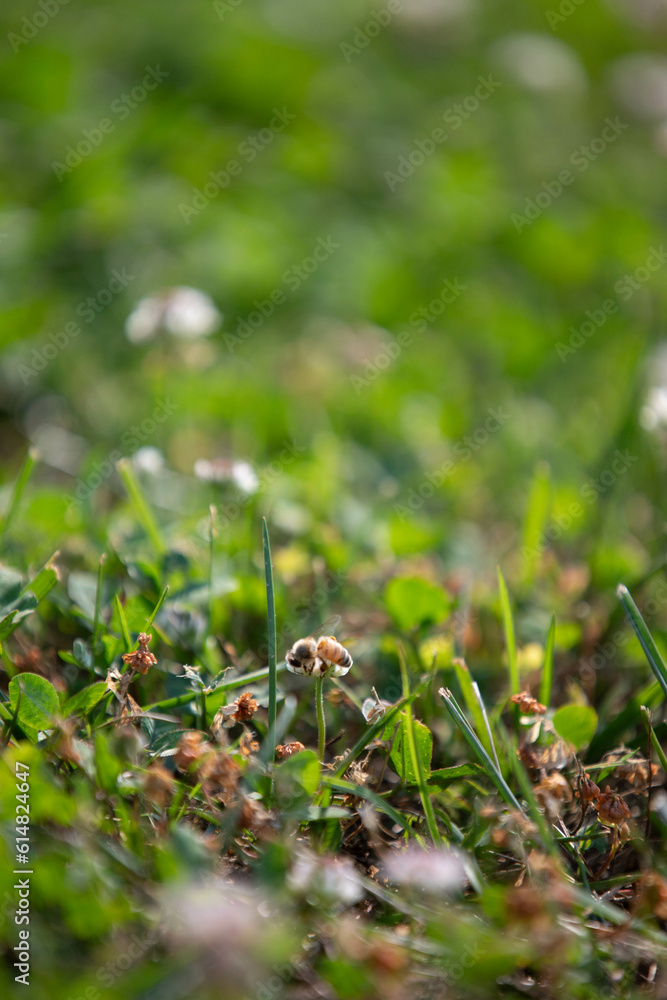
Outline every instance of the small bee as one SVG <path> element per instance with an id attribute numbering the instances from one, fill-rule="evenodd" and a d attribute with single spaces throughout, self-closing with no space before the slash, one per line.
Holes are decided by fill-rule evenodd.
<path id="1" fill-rule="evenodd" d="M 341 621 L 340 615 L 328 619 L 310 635 L 304 638 L 297 640 L 285 656 L 287 667 L 292 673 L 320 678 L 341 676 L 347 673 L 353 663 L 351 655 L 329 632 L 333 631 Z"/>

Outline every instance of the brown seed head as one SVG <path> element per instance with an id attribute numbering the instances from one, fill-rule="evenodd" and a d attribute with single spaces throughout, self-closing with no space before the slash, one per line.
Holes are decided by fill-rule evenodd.
<path id="1" fill-rule="evenodd" d="M 597 805 L 598 817 L 603 824 L 610 826 L 617 826 L 630 818 L 630 809 L 622 798 L 616 794 L 606 790 L 599 798 Z"/>
<path id="2" fill-rule="evenodd" d="M 135 651 L 129 653 L 123 654 L 122 658 L 125 663 L 142 674 L 146 674 L 149 668 L 157 663 L 155 656 L 148 650 L 148 645 L 152 639 L 152 634 L 141 633 L 138 638 L 139 648 Z"/>
<path id="3" fill-rule="evenodd" d="M 540 703 L 527 691 L 522 692 L 511 696 L 511 702 L 518 705 L 522 714 L 531 715 L 544 715 L 547 707 Z"/>
<path id="4" fill-rule="evenodd" d="M 165 767 L 160 764 L 153 764 L 148 770 L 144 778 L 144 793 L 147 799 L 155 804 L 160 808 L 164 808 L 170 797 L 173 787 L 173 779 L 171 774 Z"/>
<path id="5" fill-rule="evenodd" d="M 304 750 L 305 746 L 301 743 L 296 741 L 283 745 L 278 745 L 276 748 L 276 756 L 280 761 Z"/>
<path id="6" fill-rule="evenodd" d="M 202 746 L 203 734 L 198 732 L 184 732 L 180 738 L 178 744 L 177 752 L 174 759 L 177 768 L 181 771 L 188 772 L 198 763 L 205 751 L 206 746 Z"/>
<path id="7" fill-rule="evenodd" d="M 581 800 L 586 804 L 597 801 L 601 793 L 599 787 L 586 775 L 582 773 L 577 780 L 577 786 Z"/>

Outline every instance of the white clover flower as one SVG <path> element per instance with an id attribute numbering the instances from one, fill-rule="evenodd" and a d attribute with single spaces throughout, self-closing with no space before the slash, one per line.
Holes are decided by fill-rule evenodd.
<path id="1" fill-rule="evenodd" d="M 186 339 L 194 339 L 211 334 L 220 324 L 222 317 L 212 299 L 202 291 L 186 286 L 178 286 L 141 299 L 126 321 L 125 328 L 126 335 L 131 342 L 140 343 L 150 339 L 162 328 L 174 336 Z"/>
<path id="2" fill-rule="evenodd" d="M 160 472 L 165 467 L 165 459 L 161 450 L 153 446 L 143 446 L 136 451 L 132 456 L 132 465 L 139 471 L 154 475 Z"/>
<path id="3" fill-rule="evenodd" d="M 220 483 L 231 482 L 248 495 L 256 493 L 260 486 L 260 480 L 251 463 L 244 460 L 234 460 L 226 458 L 206 459 L 202 458 L 196 460 L 194 466 L 194 475 L 203 481 Z"/>
<path id="4" fill-rule="evenodd" d="M 363 891 L 353 863 L 350 859 L 317 855 L 310 852 L 303 852 L 296 861 L 287 877 L 287 883 L 290 889 L 303 895 L 311 895 L 327 902 L 339 902 L 345 905 L 351 905 L 362 899 Z"/>
<path id="5" fill-rule="evenodd" d="M 385 872 L 390 881 L 403 885 L 407 885 L 437 893 L 451 893 L 460 890 L 466 878 L 464 865 L 460 855 L 446 849 L 436 849 L 428 851 L 411 844 L 406 850 L 400 852 L 396 851 L 385 856 Z"/>
<path id="6" fill-rule="evenodd" d="M 221 315 L 210 297 L 197 289 L 184 286 L 172 289 L 167 307 L 165 311 L 164 324 L 167 330 L 175 336 L 190 339 L 211 334 L 219 325 L 221 321 Z"/>

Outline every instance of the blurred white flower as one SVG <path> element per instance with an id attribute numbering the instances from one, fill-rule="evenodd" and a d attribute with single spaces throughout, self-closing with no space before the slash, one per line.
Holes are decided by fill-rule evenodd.
<path id="1" fill-rule="evenodd" d="M 363 891 L 353 863 L 350 859 L 346 858 L 317 855 L 309 851 L 304 851 L 297 859 L 287 877 L 287 883 L 290 889 L 306 896 L 311 896 L 318 901 L 329 902 L 339 902 L 350 906 L 362 898 Z"/>
<path id="2" fill-rule="evenodd" d="M 645 430 L 654 431 L 667 427 L 667 341 L 663 341 L 655 350 L 649 360 L 648 366 L 649 376 L 649 385 L 645 401 L 640 411 L 639 419 L 641 425 Z"/>
<path id="3" fill-rule="evenodd" d="M 241 490 L 247 494 L 256 493 L 260 486 L 260 481 L 254 468 L 250 463 L 244 460 L 235 460 L 224 458 L 211 459 L 202 459 L 195 460 L 194 469 L 195 476 L 202 480 L 212 482 L 232 482 Z"/>
<path id="4" fill-rule="evenodd" d="M 396 851 L 385 856 L 385 873 L 390 881 L 403 885 L 408 885 L 438 893 L 450 893 L 460 890 L 466 878 L 463 860 L 454 852 L 444 849 L 436 849 L 428 851 L 411 844 L 406 850 L 400 852 Z"/>
<path id="5" fill-rule="evenodd" d="M 614 9 L 620 9 L 631 22 L 637 23 L 646 28 L 659 28 L 664 26 L 667 21 L 667 0 L 608 0 L 608 4 Z"/>
<path id="6" fill-rule="evenodd" d="M 165 459 L 161 450 L 153 446 L 143 446 L 136 451 L 132 456 L 132 463 L 137 470 L 143 472 L 154 475 L 161 471 L 165 465 Z"/>
<path id="7" fill-rule="evenodd" d="M 612 88 L 620 101 L 638 118 L 649 120 L 667 118 L 667 56 L 651 53 L 636 53 L 616 60 L 611 71 L 611 80 Z"/>
<path id="8" fill-rule="evenodd" d="M 506 72 L 510 74 L 516 81 L 529 89 L 539 91 L 554 91 L 567 89 L 584 90 L 588 81 L 582 63 L 572 48 L 560 40 L 544 34 L 534 33 L 517 33 L 501 39 L 495 47 Z"/>
<path id="9" fill-rule="evenodd" d="M 205 293 L 197 289 L 185 286 L 178 286 L 141 299 L 126 321 L 125 330 L 128 339 L 135 344 L 153 338 L 161 327 L 173 335 L 185 339 L 193 339 L 211 334 L 220 324 L 222 317 L 212 299 Z"/>

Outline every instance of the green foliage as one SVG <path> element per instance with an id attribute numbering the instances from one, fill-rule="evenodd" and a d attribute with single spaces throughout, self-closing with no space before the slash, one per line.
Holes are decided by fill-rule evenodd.
<path id="1" fill-rule="evenodd" d="M 418 577 L 394 579 L 388 584 L 385 595 L 385 602 L 388 610 L 394 620 L 401 629 L 408 630 L 427 624 L 437 624 L 445 618 L 449 608 L 449 603 L 446 595 L 442 589 Z"/>
<path id="2" fill-rule="evenodd" d="M 561 737 L 574 745 L 578 750 L 589 744 L 595 733 L 598 722 L 598 716 L 593 708 L 585 705 L 573 704 L 563 706 L 556 711 L 553 718 L 553 724 L 556 731 Z"/>
<path id="3" fill-rule="evenodd" d="M 23 673 L 9 682 L 9 695 L 11 706 L 16 713 L 19 723 L 32 731 L 43 729 L 52 724 L 53 716 L 59 711 L 59 701 L 57 693 L 51 683 L 41 676 L 31 673 Z"/>
<path id="4" fill-rule="evenodd" d="M 399 721 L 391 753 L 392 762 L 402 780 L 409 784 L 418 784 L 419 776 L 414 766 L 406 733 L 406 719 L 404 713 Z M 416 749 L 427 779 L 430 773 L 433 741 L 431 731 L 422 723 L 414 719 L 413 728 Z M 389 722 L 382 737 L 386 740 L 391 740 L 396 726 L 395 722 Z"/>

